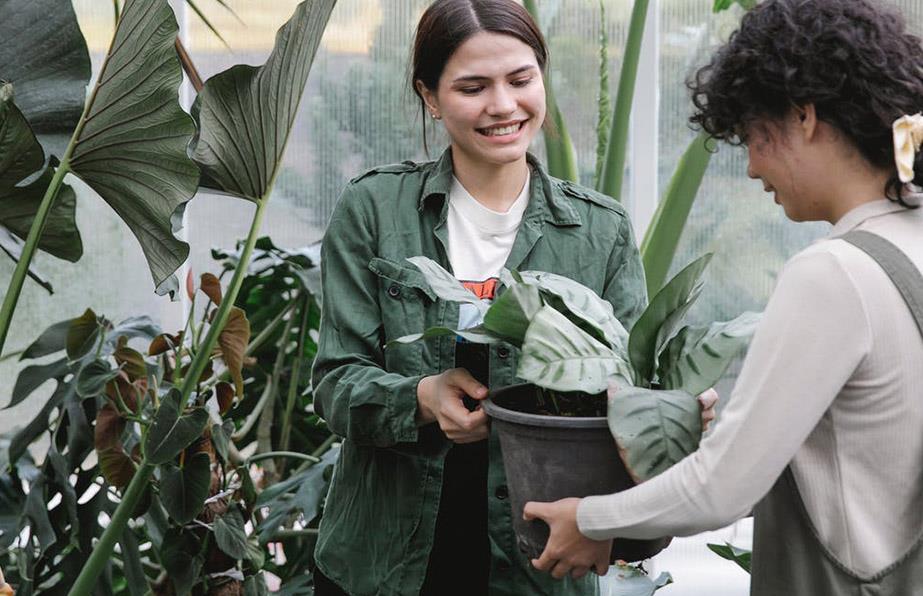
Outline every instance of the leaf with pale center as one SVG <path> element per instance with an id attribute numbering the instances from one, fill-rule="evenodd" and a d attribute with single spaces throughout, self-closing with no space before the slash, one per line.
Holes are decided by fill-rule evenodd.
<path id="1" fill-rule="evenodd" d="M 658 352 L 662 344 L 679 323 L 676 317 L 671 318 L 674 312 L 688 307 L 693 300 L 702 275 L 712 256 L 709 252 L 686 267 L 672 279 L 655 295 L 632 329 L 629 337 L 628 348 L 630 361 L 638 376 L 635 380 L 637 384 L 650 384 L 655 370 Z"/>
<path id="2" fill-rule="evenodd" d="M 406 259 L 419 269 L 423 274 L 432 291 L 441 299 L 448 301 L 475 305 L 482 314 L 486 313 L 488 307 L 487 303 L 465 287 L 455 276 L 446 270 L 433 260 L 422 256 L 417 256 Z"/>
<path id="3" fill-rule="evenodd" d="M 432 327 L 421 333 L 403 336 L 390 341 L 386 344 L 386 348 L 390 347 L 396 344 L 410 344 L 422 340 L 454 335 L 462 338 L 473 343 L 484 344 L 501 343 L 504 339 L 485 329 L 482 325 L 464 330 L 458 330 L 442 327 Z"/>
<path id="4" fill-rule="evenodd" d="M 193 157 L 202 170 L 202 185 L 256 202 L 266 200 L 281 164 L 283 155 L 314 57 L 336 0 L 309 0 L 299 4 L 293 16 L 277 33 L 273 50 L 263 67 L 237 65 L 207 80 L 193 110 L 199 123 L 199 135 L 194 146 Z"/>
<path id="5" fill-rule="evenodd" d="M 672 339 L 666 345 L 660 356 L 658 376 L 661 385 L 666 389 L 681 389 L 696 396 L 714 385 L 722 376 L 730 363 L 747 345 L 759 322 L 761 314 L 748 312 L 730 321 L 714 323 L 710 326 L 696 327 L 685 327 Z"/>
<path id="6" fill-rule="evenodd" d="M 175 292 L 178 286 L 173 274 L 188 257 L 188 245 L 174 236 L 172 215 L 195 194 L 199 177 L 197 167 L 187 155 L 187 148 L 195 132 L 194 123 L 178 104 L 178 89 L 182 79 L 181 67 L 175 50 L 175 41 L 178 30 L 175 18 L 166 0 L 127 0 L 109 50 L 72 144 L 72 153 L 66 165 L 100 195 L 129 227 L 140 242 L 159 294 Z"/>
<path id="7" fill-rule="evenodd" d="M 614 383 L 609 388 L 608 411 L 608 422 L 610 430 L 617 443 L 624 465 L 635 482 L 642 482 L 659 474 L 697 449 L 702 434 L 700 406 L 698 400 L 692 395 L 683 391 L 652 390 L 635 387 L 618 387 Z"/>
<path id="8" fill-rule="evenodd" d="M 541 387 L 559 391 L 580 391 L 595 394 L 605 390 L 610 376 L 618 375 L 629 379 L 626 362 L 612 350 L 589 335 L 552 307 L 546 305 L 535 315 L 523 341 L 521 358 L 517 375 L 523 379 Z"/>
<path id="9" fill-rule="evenodd" d="M 533 316 L 544 306 L 538 287 L 523 283 L 514 283 L 494 300 L 484 317 L 483 326 L 486 330 L 501 337 L 520 348 Z"/>

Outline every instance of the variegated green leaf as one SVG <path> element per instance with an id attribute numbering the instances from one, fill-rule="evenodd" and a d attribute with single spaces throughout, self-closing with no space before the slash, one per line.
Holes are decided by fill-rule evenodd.
<path id="1" fill-rule="evenodd" d="M 649 386 L 656 368 L 657 356 L 662 343 L 670 337 L 681 321 L 678 317 L 670 317 L 678 310 L 687 309 L 697 296 L 696 290 L 699 285 L 701 276 L 713 256 L 709 253 L 692 262 L 665 285 L 653 298 L 632 329 L 629 337 L 628 350 L 631 364 L 637 375 L 634 383 L 639 386 Z"/>
<path id="2" fill-rule="evenodd" d="M 697 449 L 702 434 L 699 402 L 694 396 L 683 391 L 652 390 L 635 387 L 617 387 L 613 385 L 609 388 L 608 419 L 609 428 L 618 445 L 621 457 L 629 473 L 636 482 L 642 482 L 659 474 Z"/>
<path id="3" fill-rule="evenodd" d="M 406 259 L 417 267 L 423 274 L 432 291 L 441 299 L 454 302 L 474 304 L 482 314 L 486 313 L 488 304 L 462 285 L 453 275 L 431 259 L 421 256 L 417 256 Z"/>
<path id="4" fill-rule="evenodd" d="M 432 327 L 421 333 L 408 335 L 392 340 L 386 344 L 386 348 L 396 344 L 408 344 L 423 340 L 452 335 L 461 337 L 466 340 L 475 343 L 483 344 L 496 343 L 503 341 L 503 339 L 490 333 L 482 325 L 465 330 L 455 330 L 444 327 Z"/>
<path id="5" fill-rule="evenodd" d="M 502 338 L 520 348 L 532 318 L 542 308 L 543 302 L 537 286 L 526 284 L 516 283 L 508 287 L 492 304 L 485 315 L 483 326 L 487 331 Z"/>
<path id="6" fill-rule="evenodd" d="M 605 390 L 612 375 L 619 375 L 625 378 L 630 378 L 626 362 L 612 350 L 583 331 L 561 313 L 549 306 L 544 306 L 534 317 L 523 342 L 521 358 L 517 375 L 523 379 L 541 387 L 559 391 L 579 391 L 594 394 Z"/>
<path id="7" fill-rule="evenodd" d="M 658 378 L 665 389 L 681 389 L 696 396 L 711 387 L 719 380 L 730 363 L 748 343 L 759 322 L 761 314 L 748 312 L 743 314 L 731 321 L 715 323 L 709 326 L 693 327 L 685 327 L 671 340 L 667 343 L 659 358 Z"/>
<path id="8" fill-rule="evenodd" d="M 532 271 L 520 272 L 524 282 L 536 285 L 544 292 L 560 299 L 566 310 L 583 322 L 597 330 L 614 351 L 622 355 L 626 355 L 629 333 L 615 316 L 612 305 L 600 297 L 591 289 L 571 279 L 551 273 Z"/>

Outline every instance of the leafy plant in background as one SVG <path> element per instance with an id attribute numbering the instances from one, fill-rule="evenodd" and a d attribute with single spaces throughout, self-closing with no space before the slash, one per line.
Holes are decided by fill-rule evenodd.
<path id="1" fill-rule="evenodd" d="M 673 579 L 670 573 L 664 572 L 652 579 L 644 569 L 642 565 L 631 565 L 618 562 L 615 566 L 615 581 L 612 588 L 609 592 L 610 596 L 652 596 L 658 590 L 673 583 Z"/>
<path id="2" fill-rule="evenodd" d="M 708 543 L 707 546 L 712 552 L 725 559 L 734 562 L 745 571 L 751 573 L 751 566 L 752 552 L 748 550 L 736 547 L 728 543 L 721 545 Z"/>
<path id="3" fill-rule="evenodd" d="M 404 344 L 445 335 L 457 335 L 476 343 L 509 342 L 522 350 L 516 376 L 550 392 L 551 414 L 575 415 L 554 406 L 557 392 L 596 395 L 609 389 L 608 416 L 610 429 L 620 448 L 626 467 L 637 483 L 655 476 L 696 449 L 701 434 L 699 404 L 694 397 L 713 386 L 730 363 L 747 344 L 760 316 L 747 312 L 733 320 L 702 327 L 681 326 L 684 317 L 702 291 L 702 276 L 712 255 L 705 255 L 684 268 L 655 295 L 630 332 L 614 317 L 612 306 L 586 287 L 563 276 L 542 272 L 503 271 L 500 278 L 506 290 L 489 306 L 457 281 L 453 275 L 425 256 L 407 259 L 421 270 L 434 293 L 444 300 L 472 304 L 483 312 L 483 324 L 463 331 L 436 327 L 394 341 Z"/>
<path id="4" fill-rule="evenodd" d="M 22 594 L 61 591 L 88 559 L 93 539 L 101 535 L 100 512 L 111 517 L 117 509 L 110 493 L 129 484 L 139 463 L 141 444 L 161 446 L 147 454 L 160 463 L 132 516 L 140 522 L 126 528 L 117 542 L 119 546 L 95 585 L 112 593 L 237 593 L 266 585 L 260 571 L 269 571 L 285 582 L 290 593 L 305 593 L 316 530 L 308 527 L 318 514 L 326 484 L 324 473 L 337 454 L 331 435 L 312 412 L 307 375 L 300 375 L 301 366 L 309 366 L 316 350 L 317 304 L 310 289 L 317 271 L 317 248 L 286 252 L 261 237 L 231 317 L 219 337 L 217 350 L 197 385 L 195 407 L 178 416 L 177 388 L 198 350 L 209 319 L 223 299 L 219 278 L 203 274 L 198 292 L 190 291 L 190 300 L 205 299 L 204 307 L 191 310 L 184 330 L 165 335 L 148 317 L 134 317 L 115 325 L 91 312 L 48 328 L 21 356 L 24 361 L 60 355 L 49 364 L 25 367 L 16 382 L 11 407 L 51 380 L 58 386 L 37 416 L 0 445 L 0 566 L 16 573 L 9 578 Z M 267 445 L 247 421 L 261 410 L 276 413 Z M 52 442 L 41 468 L 36 468 L 26 448 L 47 433 Z M 243 247 L 233 252 L 214 251 L 226 272 L 236 270 Z M 157 430 L 167 416 L 181 432 L 165 435 Z M 273 401 L 260 399 L 272 385 Z M 266 556 L 267 543 L 276 556 Z M 247 324 L 252 317 L 254 338 Z"/>

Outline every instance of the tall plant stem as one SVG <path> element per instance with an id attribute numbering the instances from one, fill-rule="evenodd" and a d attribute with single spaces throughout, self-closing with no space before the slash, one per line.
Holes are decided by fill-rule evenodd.
<path id="1" fill-rule="evenodd" d="M 287 450 L 290 442 L 292 415 L 298 394 L 298 389 L 303 358 L 303 348 L 306 337 L 308 319 L 311 308 L 310 295 L 305 293 L 300 301 L 301 317 L 298 338 L 294 359 L 292 374 L 290 381 L 285 408 L 283 415 L 280 444 L 281 451 Z M 281 465 L 284 467 L 284 461 Z"/>
<path id="2" fill-rule="evenodd" d="M 649 0 L 635 0 L 630 23 L 621 70 L 608 147 L 602 171 L 600 191 L 620 201 L 624 176 L 624 169 L 630 120 L 641 48 L 648 10 Z"/>
<path id="3" fill-rule="evenodd" d="M 84 596 L 92 593 L 99 575 L 110 557 L 115 544 L 123 532 L 131 516 L 149 483 L 155 466 L 149 462 L 146 453 L 141 463 L 101 538 L 80 573 L 76 581 L 69 592 L 69 596 Z M 182 386 L 180 403 L 184 404 L 195 388 L 228 317 L 247 272 L 250 258 L 258 237 L 267 202 L 264 198 L 257 202 L 257 207 L 245 246 L 224 300 L 218 310 L 204 342 L 199 348 Z"/>

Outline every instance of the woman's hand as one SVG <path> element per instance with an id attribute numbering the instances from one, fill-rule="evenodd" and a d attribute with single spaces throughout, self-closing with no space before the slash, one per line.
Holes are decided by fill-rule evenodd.
<path id="1" fill-rule="evenodd" d="M 424 377 L 417 386 L 418 414 L 418 423 L 423 424 L 436 422 L 448 438 L 456 443 L 472 443 L 488 437 L 487 415 L 479 405 L 474 411 L 469 411 L 462 402 L 465 395 L 479 401 L 487 397 L 487 388 L 471 376 L 467 369 L 455 368 L 433 376 Z"/>
<path id="2" fill-rule="evenodd" d="M 528 502 L 524 509 L 524 519 L 529 520 L 538 518 L 546 522 L 550 529 L 550 535 L 545 549 L 539 559 L 532 559 L 532 564 L 537 570 L 550 572 L 554 578 L 560 579 L 569 574 L 575 578 L 580 578 L 592 569 L 599 575 L 605 575 L 608 569 L 612 540 L 599 541 L 591 540 L 580 533 L 577 523 L 577 509 L 580 502 L 579 498 L 569 498 L 550 503 Z"/>
<path id="3" fill-rule="evenodd" d="M 700 404 L 701 410 L 702 431 L 705 432 L 710 425 L 710 423 L 716 419 L 716 406 L 719 400 L 719 396 L 714 388 L 710 388 L 698 396 L 698 400 Z"/>

